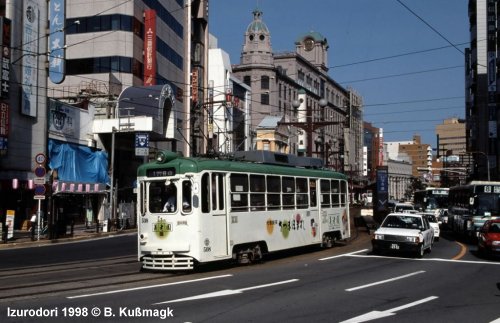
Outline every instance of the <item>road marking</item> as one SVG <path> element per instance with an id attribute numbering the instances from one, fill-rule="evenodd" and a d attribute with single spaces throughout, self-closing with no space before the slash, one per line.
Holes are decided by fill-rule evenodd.
<path id="1" fill-rule="evenodd" d="M 455 260 L 459 260 L 460 259 L 466 254 L 467 248 L 465 245 L 459 242 L 455 241 L 456 243 L 460 245 L 461 248 L 459 253 L 454 257 L 451 259 Z"/>
<path id="2" fill-rule="evenodd" d="M 391 309 L 384 311 L 373 311 L 350 319 L 345 321 L 339 323 L 347 323 L 364 322 L 377 319 L 395 315 L 395 312 L 411 307 L 439 298 L 436 296 L 431 296 L 418 301 L 417 301 L 404 305 Z"/>
<path id="3" fill-rule="evenodd" d="M 72 296 L 66 297 L 69 299 L 83 298 L 88 297 L 104 295 L 126 292 L 153 288 L 169 286 L 183 284 L 191 283 L 209 280 L 230 277 L 234 276 L 231 274 L 223 275 L 203 278 L 184 281 L 175 282 L 148 286 L 144 286 L 126 289 L 108 291 L 104 292 L 97 293 Z"/>
<path id="4" fill-rule="evenodd" d="M 412 261 L 433 261 L 442 262 L 461 263 L 478 264 L 495 265 L 499 266 L 500 262 L 479 261 L 469 260 L 458 260 L 438 258 L 410 258 L 391 256 L 366 255 L 346 254 L 345 256 L 357 258 L 375 258 L 396 259 Z"/>
<path id="5" fill-rule="evenodd" d="M 342 257 L 347 256 L 355 255 L 355 254 L 364 252 L 368 251 L 368 249 L 364 249 L 362 250 L 356 251 L 349 253 L 339 255 L 335 256 L 328 257 L 319 259 L 321 261 L 333 259 Z"/>
<path id="6" fill-rule="evenodd" d="M 273 286 L 295 282 L 299 279 L 292 279 L 288 280 L 279 282 L 256 286 L 249 287 L 235 290 L 224 290 L 203 294 L 184 298 L 166 301 L 152 304 L 153 305 L 158 305 L 162 304 L 180 302 L 194 300 L 218 297 L 231 295 L 240 294 L 245 291 Z"/>
<path id="7" fill-rule="evenodd" d="M 412 273 L 396 277 L 381 281 L 368 284 L 360 286 L 347 289 L 345 290 L 348 291 L 348 292 L 365 288 L 390 282 L 405 278 L 413 276 L 418 274 L 425 273 L 425 271 L 419 271 Z"/>

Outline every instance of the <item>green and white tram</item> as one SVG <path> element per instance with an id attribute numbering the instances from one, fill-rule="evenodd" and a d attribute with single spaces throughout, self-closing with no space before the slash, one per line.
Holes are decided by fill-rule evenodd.
<path id="1" fill-rule="evenodd" d="M 159 154 L 156 162 L 145 164 L 139 167 L 137 184 L 138 232 L 138 257 L 144 269 L 165 270 L 193 269 L 196 264 L 231 259 L 244 263 L 260 259 L 264 253 L 316 244 L 331 248 L 335 240 L 344 240 L 350 237 L 350 231 L 347 177 L 343 174 L 320 168 L 321 160 L 264 151 L 240 152 L 238 160 L 230 160 L 181 157 L 175 153 L 166 151 Z"/>

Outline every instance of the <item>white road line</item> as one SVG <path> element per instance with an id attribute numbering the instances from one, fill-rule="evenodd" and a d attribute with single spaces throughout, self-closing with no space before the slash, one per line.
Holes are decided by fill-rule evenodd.
<path id="1" fill-rule="evenodd" d="M 226 274 L 228 275 L 223 275 L 203 278 L 184 281 L 175 282 L 148 286 L 144 286 L 126 289 L 108 291 L 104 292 L 97 293 L 72 296 L 66 297 L 69 299 L 83 298 L 88 297 L 104 295 L 126 292 L 153 288 L 169 286 L 183 284 L 191 283 L 209 280 L 221 278 L 232 277 L 232 274 Z"/>
<path id="2" fill-rule="evenodd" d="M 235 290 L 223 290 L 194 296 L 178 299 L 161 302 L 155 303 L 151 305 L 158 305 L 162 304 L 180 302 L 194 300 L 210 298 L 225 296 L 239 294 L 243 293 L 244 291 L 262 288 L 279 285 L 294 282 L 299 280 L 297 279 L 292 279 L 283 281 L 267 284 L 256 286 L 249 287 Z"/>
<path id="3" fill-rule="evenodd" d="M 346 254 L 342 256 L 365 258 L 377 258 L 398 259 L 402 259 L 412 261 L 435 261 L 440 262 L 463 263 L 478 264 L 495 265 L 500 266 L 500 262 L 475 261 L 473 260 L 456 260 L 452 259 L 434 258 L 410 258 L 391 256 L 368 255 L 357 255 L 353 253 L 349 254 Z"/>
<path id="4" fill-rule="evenodd" d="M 407 304 L 391 309 L 384 311 L 374 311 L 355 317 L 345 321 L 339 323 L 353 323 L 364 322 L 390 316 L 396 315 L 395 312 L 411 307 L 433 300 L 439 298 L 436 296 L 431 296 L 418 301 Z"/>
<path id="5" fill-rule="evenodd" d="M 347 256 L 353 256 L 357 253 L 365 252 L 369 250 L 368 249 L 365 249 L 361 250 L 349 253 L 339 255 L 335 256 L 328 257 L 319 259 L 321 261 L 333 259 L 342 257 Z"/>
<path id="6" fill-rule="evenodd" d="M 352 291 L 353 291 L 378 285 L 394 281 L 405 278 L 413 276 L 418 274 L 425 273 L 425 271 L 418 271 L 413 273 L 412 273 L 396 277 L 385 280 L 372 283 L 360 286 L 347 289 L 345 290 L 349 292 Z"/>

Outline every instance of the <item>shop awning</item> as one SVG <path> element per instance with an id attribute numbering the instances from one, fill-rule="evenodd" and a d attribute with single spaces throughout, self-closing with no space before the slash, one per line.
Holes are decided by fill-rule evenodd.
<path id="1" fill-rule="evenodd" d="M 84 183 L 80 182 L 58 181 L 54 181 L 52 187 L 53 195 L 66 193 L 71 194 L 106 194 L 108 193 L 107 189 L 106 184 L 102 183 Z"/>

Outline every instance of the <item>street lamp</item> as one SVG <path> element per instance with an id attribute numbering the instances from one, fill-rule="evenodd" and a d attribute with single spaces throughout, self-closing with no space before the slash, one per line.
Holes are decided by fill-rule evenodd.
<path id="1" fill-rule="evenodd" d="M 466 154 L 480 154 L 484 156 L 486 160 L 487 164 L 487 178 L 489 182 L 490 180 L 490 167 L 489 158 L 487 154 L 481 151 L 465 151 Z"/>

